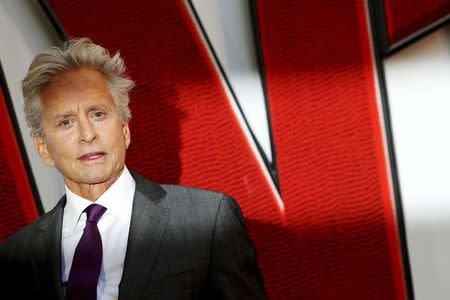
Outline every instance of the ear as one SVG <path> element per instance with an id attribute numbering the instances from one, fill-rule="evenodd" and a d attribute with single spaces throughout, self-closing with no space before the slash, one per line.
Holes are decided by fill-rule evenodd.
<path id="1" fill-rule="evenodd" d="M 53 167 L 55 164 L 49 153 L 46 143 L 44 138 L 36 134 L 34 134 L 32 138 L 33 138 L 33 143 L 41 158 L 48 166 Z"/>
<path id="2" fill-rule="evenodd" d="M 130 133 L 128 122 L 122 122 L 122 128 L 124 137 L 126 144 L 126 148 L 127 150 L 130 143 L 131 138 Z"/>

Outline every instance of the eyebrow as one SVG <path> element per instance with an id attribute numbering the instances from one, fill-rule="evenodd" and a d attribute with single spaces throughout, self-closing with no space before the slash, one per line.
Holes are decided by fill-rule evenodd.
<path id="1" fill-rule="evenodd" d="M 55 119 L 59 119 L 74 115 L 76 114 L 70 109 L 69 109 L 65 111 L 64 112 L 53 115 L 53 116 Z M 105 105 L 94 105 L 87 107 L 87 109 L 83 111 L 85 111 L 89 112 L 93 110 L 103 110 L 107 111 L 107 109 Z"/>
<path id="2" fill-rule="evenodd" d="M 60 114 L 57 114 L 53 115 L 53 118 L 56 119 L 60 119 L 70 116 L 75 115 L 70 111 L 66 111 L 68 112 L 64 112 Z"/>

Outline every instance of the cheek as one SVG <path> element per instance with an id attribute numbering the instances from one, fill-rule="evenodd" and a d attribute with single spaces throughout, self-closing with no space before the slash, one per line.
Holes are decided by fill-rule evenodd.
<path id="1" fill-rule="evenodd" d="M 123 148 L 127 148 L 129 142 L 127 136 L 124 131 L 124 130 L 121 125 L 116 128 L 115 128 L 114 132 L 116 132 L 112 139 L 112 146 L 118 148 L 116 149 Z"/>
<path id="2" fill-rule="evenodd" d="M 115 144 L 112 146 L 114 147 L 113 150 L 115 160 L 122 160 L 125 158 L 126 150 L 126 146 L 123 139 L 119 139 L 121 140 L 117 140 Z"/>
<path id="3" fill-rule="evenodd" d="M 63 162 L 72 156 L 70 155 L 71 151 L 73 151 L 74 147 L 71 147 L 70 142 L 68 141 L 54 141 L 48 146 L 48 150 L 51 157 L 55 162 Z"/>

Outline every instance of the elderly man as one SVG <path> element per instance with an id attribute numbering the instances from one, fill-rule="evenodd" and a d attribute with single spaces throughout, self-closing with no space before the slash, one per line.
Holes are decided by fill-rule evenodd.
<path id="1" fill-rule="evenodd" d="M 56 167 L 64 178 L 66 194 L 52 210 L 8 239 L 0 248 L 2 294 L 9 290 L 14 299 L 261 299 L 266 299 L 262 277 L 256 262 L 255 249 L 247 234 L 240 208 L 231 197 L 219 193 L 172 185 L 159 185 L 129 171 L 125 165 L 125 155 L 130 142 L 128 94 L 134 83 L 125 76 L 125 67 L 119 53 L 111 57 L 107 50 L 84 38 L 69 41 L 61 48 L 53 47 L 35 57 L 22 84 L 25 102 L 24 109 L 27 123 L 31 130 L 34 144 L 41 158 L 47 165 Z"/>

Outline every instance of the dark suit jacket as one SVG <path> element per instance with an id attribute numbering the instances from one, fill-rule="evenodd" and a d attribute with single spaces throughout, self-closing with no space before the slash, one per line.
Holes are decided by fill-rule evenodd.
<path id="1" fill-rule="evenodd" d="M 136 185 L 128 243 L 122 278 L 119 288 L 119 299 L 129 300 L 134 299 L 266 299 L 262 277 L 256 262 L 256 255 L 254 247 L 247 234 L 241 211 L 237 204 L 231 197 L 214 192 L 173 185 L 159 185 L 133 173 Z M 10 238 L 0 246 L 0 267 L 2 295 L 11 290 L 14 299 L 64 299 L 61 278 L 61 233 L 63 213 L 66 200 L 64 196 L 52 210 Z"/>

